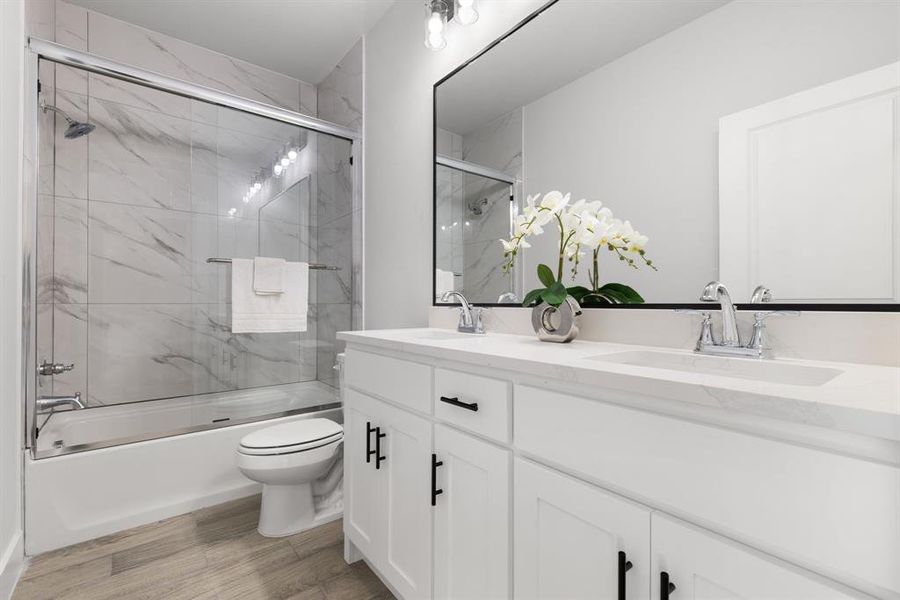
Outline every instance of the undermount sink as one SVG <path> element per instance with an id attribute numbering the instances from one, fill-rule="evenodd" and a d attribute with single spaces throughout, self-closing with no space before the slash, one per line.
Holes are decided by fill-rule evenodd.
<path id="1" fill-rule="evenodd" d="M 627 351 L 610 354 L 593 356 L 586 358 L 591 360 L 703 374 L 774 383 L 804 386 L 822 386 L 844 372 L 834 368 L 800 365 L 770 360 L 759 360 L 744 358 L 733 358 L 671 352 L 649 351 Z"/>

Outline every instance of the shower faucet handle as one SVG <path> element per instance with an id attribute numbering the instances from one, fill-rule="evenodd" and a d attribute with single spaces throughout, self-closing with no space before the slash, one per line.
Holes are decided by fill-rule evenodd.
<path id="1" fill-rule="evenodd" d="M 38 374 L 42 376 L 58 375 L 67 372 L 72 371 L 75 367 L 74 363 L 69 364 L 59 363 L 50 363 L 45 359 L 38 368 Z"/>

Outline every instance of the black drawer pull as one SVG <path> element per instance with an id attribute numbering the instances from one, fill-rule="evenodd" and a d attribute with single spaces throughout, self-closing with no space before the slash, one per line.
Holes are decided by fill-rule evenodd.
<path id="1" fill-rule="evenodd" d="M 375 428 L 376 438 L 376 447 L 375 451 L 376 461 L 376 469 L 380 469 L 380 463 L 386 461 L 386 456 L 381 456 L 381 439 L 386 437 L 387 433 L 382 433 L 380 426 Z"/>
<path id="2" fill-rule="evenodd" d="M 479 411 L 478 410 L 478 403 L 476 402 L 468 403 L 460 401 L 458 397 L 449 397 L 441 396 L 439 401 L 458 407 L 475 412 Z"/>
<path id="3" fill-rule="evenodd" d="M 618 600 L 626 600 L 626 574 L 633 566 L 632 562 L 628 561 L 626 553 L 623 551 L 618 551 Z"/>
<path id="4" fill-rule="evenodd" d="M 663 570 L 660 574 L 660 600 L 669 600 L 670 596 L 676 589 L 676 585 L 670 581 L 670 577 L 668 573 Z"/>
<path id="5" fill-rule="evenodd" d="M 437 467 L 443 466 L 443 462 L 437 460 L 436 454 L 432 453 L 431 483 L 431 505 L 432 507 L 436 506 L 436 500 L 437 496 L 443 493 L 443 490 L 437 488 Z"/>
<path id="6" fill-rule="evenodd" d="M 371 422 L 367 421 L 366 428 L 367 437 L 366 446 L 366 463 L 370 463 L 372 455 L 376 455 L 376 451 L 371 449 L 371 434 L 377 430 L 371 426 Z"/>

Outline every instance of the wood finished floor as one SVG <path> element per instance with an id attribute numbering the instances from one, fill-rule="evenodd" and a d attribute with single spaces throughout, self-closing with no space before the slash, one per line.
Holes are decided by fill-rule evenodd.
<path id="1" fill-rule="evenodd" d="M 362 561 L 349 566 L 343 560 L 343 539 L 341 520 L 290 537 L 266 539 L 256 531 L 260 497 L 255 496 L 207 508 L 48 553 L 32 559 L 13 594 L 13 600 L 55 599 L 78 600 L 130 599 L 251 600 L 389 600 L 394 598 Z"/>

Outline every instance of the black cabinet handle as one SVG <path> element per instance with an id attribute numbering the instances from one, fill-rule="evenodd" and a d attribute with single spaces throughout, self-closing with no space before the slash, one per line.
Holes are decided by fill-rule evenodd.
<path id="1" fill-rule="evenodd" d="M 626 600 L 626 574 L 633 566 L 632 562 L 628 561 L 626 553 L 623 551 L 618 551 L 618 600 Z"/>
<path id="2" fill-rule="evenodd" d="M 479 411 L 477 402 L 468 403 L 460 401 L 458 397 L 449 397 L 441 396 L 439 401 L 458 407 L 475 412 Z"/>
<path id="3" fill-rule="evenodd" d="M 366 427 L 367 431 L 366 452 L 366 463 L 370 463 L 372 455 L 376 455 L 376 451 L 371 449 L 371 434 L 378 429 L 371 426 L 371 422 L 367 421 Z"/>
<path id="4" fill-rule="evenodd" d="M 437 496 L 443 493 L 443 490 L 437 488 L 437 467 L 443 466 L 443 462 L 437 460 L 436 454 L 432 453 L 431 480 L 431 505 L 432 507 L 436 506 L 436 500 Z"/>
<path id="5" fill-rule="evenodd" d="M 663 570 L 660 574 L 660 600 L 669 600 L 670 594 L 676 590 L 676 585 L 670 581 L 670 577 L 668 573 Z"/>
<path id="6" fill-rule="evenodd" d="M 376 464 L 376 469 L 380 469 L 380 463 L 386 460 L 386 456 L 381 456 L 381 442 L 382 438 L 386 437 L 387 433 L 382 433 L 380 426 L 375 428 L 376 438 L 376 446 L 375 450 Z"/>

